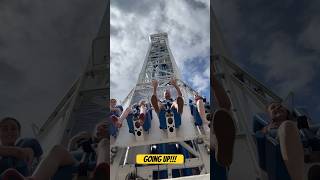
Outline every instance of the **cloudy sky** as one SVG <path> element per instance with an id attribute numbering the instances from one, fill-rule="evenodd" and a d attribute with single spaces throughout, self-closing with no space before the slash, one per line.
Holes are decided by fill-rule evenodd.
<path id="1" fill-rule="evenodd" d="M 148 36 L 153 33 L 164 32 L 168 33 L 170 48 L 177 64 L 182 74 L 183 81 L 187 82 L 190 86 L 199 91 L 203 95 L 209 97 L 209 52 L 210 43 L 209 10 L 209 0 L 140 0 L 136 3 L 129 3 L 133 0 L 112 0 L 110 4 L 110 31 L 111 73 L 111 96 L 123 100 L 135 85 L 142 67 L 148 49 L 149 41 Z"/>
<path id="2" fill-rule="evenodd" d="M 245 1 L 234 0 L 213 0 L 212 4 L 221 27 L 226 42 L 235 62 L 284 98 L 291 91 L 295 93 L 295 105 L 306 106 L 311 113 L 314 120 L 320 121 L 320 85 L 319 81 L 320 77 L 320 38 L 319 34 L 320 30 L 320 1 L 314 0 L 303 1 L 295 0 L 270 1 L 266 0 Z"/>
<path id="3" fill-rule="evenodd" d="M 23 134 L 31 135 L 30 123 L 34 122 L 39 125 L 47 119 L 72 84 L 79 76 L 87 62 L 90 54 L 92 40 L 98 31 L 105 9 L 106 5 L 105 1 L 97 0 L 71 0 L 65 1 L 61 0 L 55 1 L 44 0 L 40 1 L 30 1 L 26 0 L 18 1 L 2 0 L 0 3 L 0 118 L 7 116 L 12 116 L 17 118 L 23 124 Z"/>

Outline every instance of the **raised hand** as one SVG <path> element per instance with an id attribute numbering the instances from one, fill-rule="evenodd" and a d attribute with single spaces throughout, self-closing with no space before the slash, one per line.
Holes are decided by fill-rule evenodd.
<path id="1" fill-rule="evenodd" d="M 177 84 L 177 83 L 176 79 L 171 79 L 170 82 L 171 85 L 176 86 Z"/>
<path id="2" fill-rule="evenodd" d="M 152 80 L 152 86 L 156 89 L 158 86 L 158 81 L 156 80 Z"/>

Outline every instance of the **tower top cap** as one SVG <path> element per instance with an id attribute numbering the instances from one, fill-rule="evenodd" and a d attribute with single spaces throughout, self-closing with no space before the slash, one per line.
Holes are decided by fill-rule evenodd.
<path id="1" fill-rule="evenodd" d="M 150 41 L 151 43 L 160 42 L 161 40 L 164 41 L 168 39 L 168 34 L 166 32 L 162 32 L 162 33 L 151 34 L 149 38 L 150 38 Z"/>

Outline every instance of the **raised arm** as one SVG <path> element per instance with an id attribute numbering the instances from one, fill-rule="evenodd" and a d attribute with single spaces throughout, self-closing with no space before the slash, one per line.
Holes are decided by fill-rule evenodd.
<path id="1" fill-rule="evenodd" d="M 153 96 L 154 94 L 157 98 L 157 94 L 158 82 L 157 80 L 152 80 L 153 92 Z"/>
<path id="2" fill-rule="evenodd" d="M 229 97 L 226 92 L 222 86 L 218 81 L 215 76 L 216 71 L 214 63 L 212 63 L 213 65 L 213 71 L 211 79 L 211 84 L 213 91 L 215 99 L 215 103 L 216 102 L 218 107 L 221 108 L 225 109 L 230 111 L 231 107 L 231 103 Z"/>
<path id="3" fill-rule="evenodd" d="M 182 97 L 182 94 L 179 87 L 178 87 L 177 83 L 175 79 L 172 79 L 170 82 L 170 84 L 174 86 L 177 92 L 177 95 L 181 97 Z"/>
<path id="4" fill-rule="evenodd" d="M 14 157 L 18 159 L 26 160 L 28 162 L 32 161 L 33 157 L 34 154 L 32 149 L 30 148 L 24 148 L 8 146 L 0 146 L 0 156 L 7 156 Z"/>

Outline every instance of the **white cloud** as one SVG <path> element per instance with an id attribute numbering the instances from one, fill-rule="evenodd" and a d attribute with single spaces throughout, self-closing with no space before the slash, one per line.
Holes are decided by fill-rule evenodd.
<path id="1" fill-rule="evenodd" d="M 134 9 L 122 0 L 122 4 L 115 1 L 111 1 L 110 12 L 111 36 L 110 34 L 111 63 L 110 67 L 111 75 L 111 96 L 122 100 L 135 85 L 148 49 L 149 41 L 148 35 L 159 32 L 168 32 L 170 47 L 180 71 L 184 72 L 185 68 L 186 62 L 196 57 L 206 58 L 209 54 L 209 48 L 210 44 L 209 35 L 209 0 L 182 0 L 178 1 L 166 0 L 160 0 L 158 1 L 142 1 L 141 5 L 135 5 Z M 196 86 L 202 89 L 206 87 L 198 83 L 190 86 Z"/>
<path id="2" fill-rule="evenodd" d="M 210 66 L 209 64 L 204 72 L 204 77 L 208 79 L 210 79 Z"/>
<path id="3" fill-rule="evenodd" d="M 209 89 L 209 84 L 210 82 L 209 78 L 208 78 L 203 75 L 199 73 L 197 74 L 193 74 L 191 80 L 192 84 L 194 85 L 194 89 L 199 93 L 202 94 L 208 87 Z"/>

